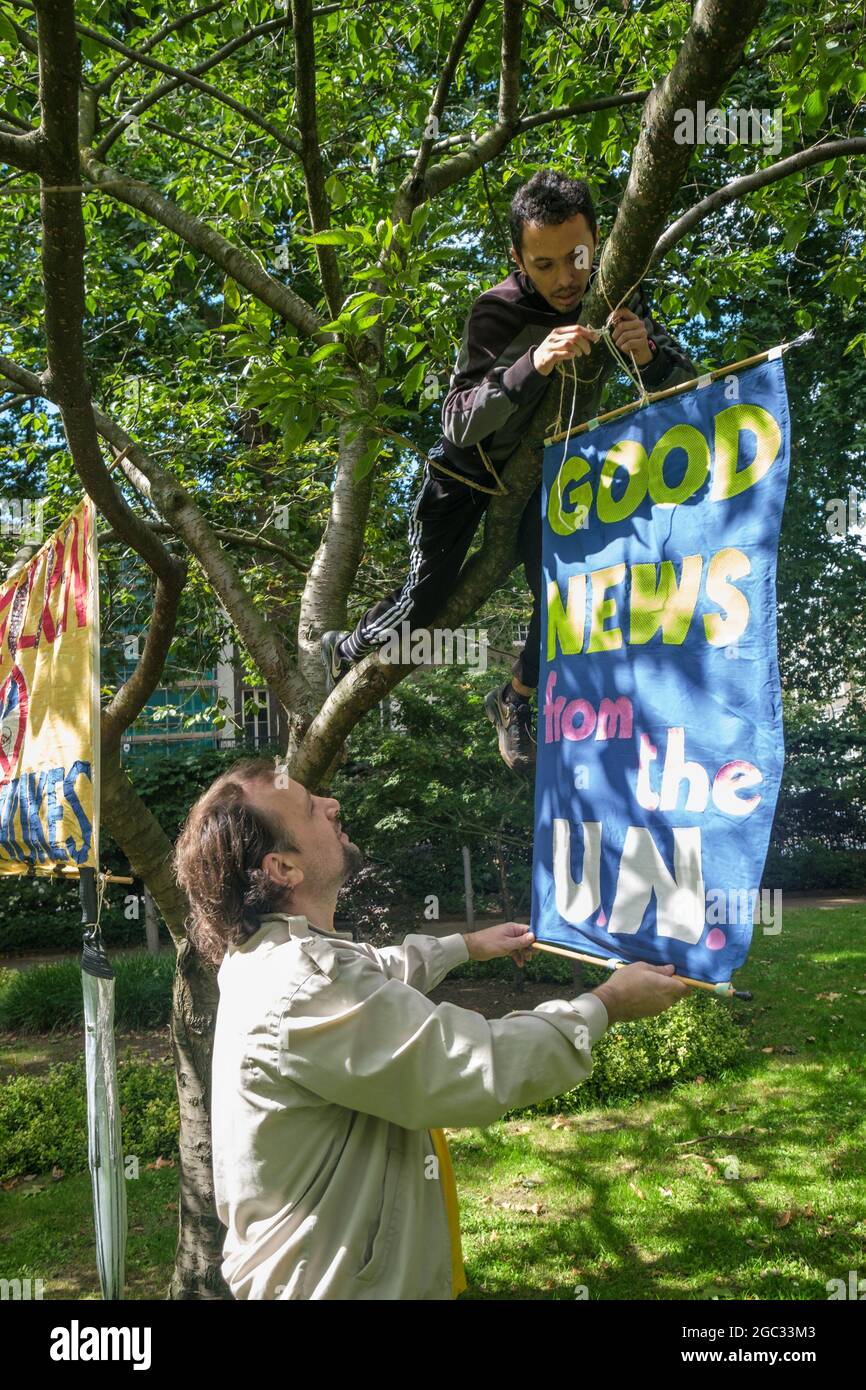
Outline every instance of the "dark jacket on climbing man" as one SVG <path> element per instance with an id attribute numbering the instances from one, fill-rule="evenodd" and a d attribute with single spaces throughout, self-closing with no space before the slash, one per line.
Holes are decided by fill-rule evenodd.
<path id="1" fill-rule="evenodd" d="M 531 285 L 523 271 L 515 270 L 506 279 L 477 297 L 465 322 L 462 340 L 441 412 L 442 437 L 431 454 L 443 456 L 446 463 L 472 479 L 491 478 L 477 447 L 480 441 L 494 466 L 504 463 L 522 441 L 528 423 L 551 379 L 536 370 L 531 353 L 554 328 L 579 322 L 584 300 L 563 314 L 553 309 Z M 678 344 L 649 314 L 646 291 L 639 285 L 626 305 L 644 321 L 649 339 L 656 350 L 652 361 L 638 370 L 647 389 L 655 392 L 697 377 L 697 370 Z M 589 282 L 591 287 L 599 264 L 594 263 Z M 566 412 L 571 399 L 566 376 Z"/>

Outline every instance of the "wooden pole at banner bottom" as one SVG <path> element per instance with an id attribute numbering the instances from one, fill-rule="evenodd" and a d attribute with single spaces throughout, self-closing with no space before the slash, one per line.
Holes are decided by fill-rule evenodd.
<path id="1" fill-rule="evenodd" d="M 73 876 L 77 878 L 80 877 L 78 868 L 74 866 L 63 866 L 57 865 L 47 877 Z M 98 873 L 98 877 L 107 882 L 113 882 L 131 884 L 135 881 L 133 877 L 112 875 L 110 872 Z"/>
<path id="2" fill-rule="evenodd" d="M 544 951 L 609 969 L 619 969 L 628 962 L 608 960 L 604 958 L 576 952 L 549 944 L 535 941 L 529 949 Z M 716 984 L 677 975 L 675 977 L 688 985 L 709 991 L 721 997 L 734 997 L 751 1001 L 753 996 L 750 991 L 736 990 L 730 982 L 721 982 Z"/>

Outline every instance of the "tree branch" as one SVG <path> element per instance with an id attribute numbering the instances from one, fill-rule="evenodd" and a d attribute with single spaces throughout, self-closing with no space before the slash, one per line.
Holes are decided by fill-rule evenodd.
<path id="1" fill-rule="evenodd" d="M 273 626 L 255 606 L 233 562 L 220 545 L 216 533 L 192 499 L 172 476 L 164 472 L 116 422 L 94 407 L 95 424 L 104 438 L 126 456 L 119 465 L 137 491 L 151 503 L 198 560 L 264 678 L 284 706 L 291 723 L 309 717 L 314 707 L 310 691 L 288 656 L 285 645 L 275 633 Z"/>
<path id="2" fill-rule="evenodd" d="M 300 666 L 309 687 L 324 695 L 324 675 L 320 654 L 319 639 L 325 631 L 345 625 L 348 595 L 363 553 L 366 523 L 372 494 L 373 471 L 359 479 L 354 474 L 371 436 L 369 428 L 360 428 L 352 441 L 348 439 L 349 430 L 356 427 L 347 422 L 340 427 L 339 454 L 328 521 L 308 574 L 301 601 L 298 626 L 298 650 Z M 366 405 L 369 409 L 376 402 L 372 386 L 366 382 L 358 389 L 367 391 Z"/>
<path id="3" fill-rule="evenodd" d="M 280 19 L 268 21 L 249 30 L 231 40 L 209 58 L 188 71 L 197 76 L 222 61 L 228 55 L 263 34 L 291 26 L 291 18 L 285 17 Z M 224 7 L 224 0 L 217 0 L 165 25 L 133 52 L 139 55 L 146 55 L 171 32 L 198 18 Z M 98 95 L 104 95 L 121 75 L 133 66 L 136 60 L 131 59 L 119 65 L 94 88 Z M 162 88 L 145 98 L 147 105 L 158 99 L 168 91 L 176 89 L 182 82 L 175 82 L 170 84 L 163 84 Z M 333 3 L 313 9 L 313 16 L 317 17 L 345 7 L 341 4 Z"/>
<path id="4" fill-rule="evenodd" d="M 278 555 L 286 560 L 294 568 L 306 576 L 308 567 L 288 546 L 263 536 L 258 536 L 230 528 L 212 526 L 213 534 L 217 539 L 238 545 L 243 548 Z M 151 522 L 152 529 L 159 534 L 175 536 L 179 534 L 168 522 Z M 123 540 L 112 531 L 108 530 L 98 538 L 101 545 L 118 541 L 124 544 Z"/>
<path id="5" fill-rule="evenodd" d="M 77 124 L 80 53 L 74 27 L 74 0 L 43 0 L 38 13 L 40 64 L 40 94 L 43 140 L 41 211 L 43 231 L 42 264 L 45 306 L 44 312 L 48 366 L 39 390 L 58 404 L 76 471 L 101 512 L 158 576 L 170 585 L 177 580 L 178 563 L 148 526 L 130 508 L 106 470 L 99 447 L 84 363 L 82 326 L 84 315 L 84 233 L 80 193 L 52 191 L 78 182 Z M 4 362 L 0 368 L 14 381 L 10 365 Z"/>
<path id="6" fill-rule="evenodd" d="M 709 214 L 749 193 L 794 174 L 805 168 L 845 155 L 866 154 L 866 137 L 853 137 L 808 147 L 751 174 L 738 177 L 695 204 L 666 230 L 656 244 L 653 259 L 661 258 L 675 244 L 688 234 Z"/>
<path id="7" fill-rule="evenodd" d="M 101 723 L 101 747 L 104 755 L 109 755 L 119 748 L 123 732 L 133 723 L 160 682 L 176 628 L 179 603 L 187 569 L 184 563 L 178 561 L 176 575 L 169 584 L 159 577 L 156 582 L 153 606 L 144 646 L 132 673 L 120 687 L 102 712 Z"/>
<path id="8" fill-rule="evenodd" d="M 38 172 L 42 143 L 41 131 L 35 130 L 20 134 L 0 130 L 0 163 L 4 163 L 25 171 Z"/>
<path id="9" fill-rule="evenodd" d="M 500 75 L 498 107 L 498 124 L 507 126 L 514 124 L 517 120 L 522 32 L 523 0 L 502 0 L 502 25 Z"/>
<path id="10" fill-rule="evenodd" d="M 652 89 L 648 88 L 638 91 L 595 97 L 553 108 L 519 119 L 516 124 L 515 135 L 523 134 L 528 130 L 540 125 L 567 118 L 574 115 L 591 113 L 597 110 L 644 102 Z M 432 147 L 432 155 L 444 155 L 453 148 L 470 145 L 475 141 L 471 131 L 462 131 L 435 142 Z M 385 157 L 382 162 L 383 168 L 386 164 L 417 158 L 410 150 Z"/>
<path id="11" fill-rule="evenodd" d="M 454 36 L 431 103 L 427 125 L 415 157 L 412 171 L 407 181 L 411 198 L 414 183 L 422 178 L 437 143 L 434 131 L 438 132 L 438 124 L 443 114 L 460 59 L 472 30 L 487 0 L 471 0 Z M 409 216 L 415 204 L 411 202 Z"/>
<path id="12" fill-rule="evenodd" d="M 312 231 L 316 233 L 330 229 L 331 211 L 326 191 L 319 140 L 316 95 L 316 58 L 311 0 L 293 0 L 293 21 L 295 64 L 295 92 L 297 124 L 301 134 L 300 154 Z M 335 246 L 314 244 L 325 297 L 332 319 L 338 317 L 344 298 Z"/>
<path id="13" fill-rule="evenodd" d="M 596 111 L 645 102 L 653 89 L 648 88 L 607 96 L 599 96 L 552 108 L 522 118 L 517 122 L 516 134 L 522 134 L 541 125 Z"/>
<path id="14" fill-rule="evenodd" d="M 176 79 L 174 86 L 189 85 L 211 96 L 266 132 L 280 144 L 297 154 L 297 146 L 275 126 L 251 108 L 241 103 L 211 84 L 203 81 L 193 73 L 178 69 L 149 56 L 142 50 L 133 49 L 114 37 L 83 23 L 74 22 L 74 33 L 87 37 L 114 51 L 122 54 L 133 62 L 166 74 Z M 133 107 L 110 130 L 96 150 L 97 157 L 102 158 L 110 145 L 127 126 L 136 112 Z M 36 9 L 28 0 L 18 0 L 19 4 Z M 270 21 L 271 26 L 283 26 L 285 20 Z M 234 39 L 227 48 L 235 49 L 239 44 Z M 205 66 L 213 66 L 213 61 L 205 60 Z M 36 10 L 39 19 L 44 5 Z"/>
<path id="15" fill-rule="evenodd" d="M 652 91 L 643 108 L 641 134 L 633 158 L 627 186 L 605 246 L 593 287 L 587 298 L 584 322 L 597 327 L 646 273 L 669 209 L 696 148 L 674 140 L 677 111 L 695 108 L 699 98 L 712 105 L 742 61 L 746 41 L 760 18 L 767 0 L 698 0 L 675 62 L 664 80 Z"/>
<path id="16" fill-rule="evenodd" d="M 253 536 L 232 528 L 219 527 L 214 529 L 214 533 L 217 537 L 245 548 L 278 555 L 286 560 L 290 566 L 306 577 L 309 565 L 301 560 L 288 546 L 264 536 Z"/>
<path id="17" fill-rule="evenodd" d="M 209 3 L 163 25 L 152 35 L 142 42 L 139 52 L 146 54 L 161 43 L 169 35 L 181 28 L 224 7 L 225 0 L 211 0 Z M 100 83 L 94 85 L 93 89 L 98 96 L 106 95 L 117 80 L 134 65 L 131 59 L 118 64 Z"/>
<path id="18" fill-rule="evenodd" d="M 221 63 L 232 54 L 262 36 L 292 27 L 292 18 L 287 16 L 267 21 L 253 27 L 230 40 L 214 53 L 187 71 L 157 64 L 146 58 L 147 44 L 136 50 L 129 49 L 130 61 L 174 74 L 174 78 L 159 85 L 133 105 L 124 116 L 111 127 L 94 152 L 102 160 L 132 118 L 137 117 L 165 96 L 185 85 L 195 86 L 208 91 L 224 104 L 240 109 L 238 105 L 224 93 L 199 80 L 202 73 Z M 264 120 L 259 113 L 248 107 L 241 113 L 277 139 L 279 143 L 300 157 L 300 146 Z M 343 7 L 340 4 L 332 4 L 312 10 L 313 18 Z M 106 36 L 94 34 L 102 42 Z M 109 46 L 116 47 L 116 41 Z"/>
<path id="19" fill-rule="evenodd" d="M 265 679 L 284 705 L 291 722 L 308 719 L 314 711 L 311 692 L 287 656 L 286 650 L 263 615 L 258 612 L 230 558 L 220 547 L 216 534 L 192 500 L 175 480 L 158 467 L 124 429 L 95 406 L 91 406 L 93 424 L 98 433 L 120 453 L 125 455 L 119 466 L 137 491 L 150 502 L 165 519 L 172 531 L 182 538 L 199 561 Z M 53 400 L 42 379 L 6 358 L 0 356 L 0 373 L 24 389 Z M 166 575 L 166 583 L 187 567 L 165 550 L 172 568 Z M 131 544 L 127 531 L 114 526 L 116 535 Z"/>
<path id="20" fill-rule="evenodd" d="M 333 337 L 320 331 L 320 319 L 309 305 L 289 288 L 269 274 L 254 258 L 250 251 L 241 249 L 199 218 L 192 215 L 144 182 L 126 177 L 99 163 L 91 152 L 82 147 L 80 154 L 82 167 L 94 184 L 121 202 L 149 216 L 208 257 L 271 309 L 296 327 L 299 333 L 312 339 L 319 345 L 333 341 Z"/>

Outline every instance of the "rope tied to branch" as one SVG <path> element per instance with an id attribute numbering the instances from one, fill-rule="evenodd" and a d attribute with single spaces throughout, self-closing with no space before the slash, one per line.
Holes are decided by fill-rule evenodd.
<path id="1" fill-rule="evenodd" d="M 648 401 L 650 393 L 646 389 L 633 353 L 629 353 L 635 373 L 613 340 L 611 322 L 615 313 L 639 286 L 653 259 L 652 254 L 639 278 L 625 291 L 616 305 L 612 306 L 604 285 L 600 265 L 595 280 L 608 306 L 609 312 L 603 328 L 595 330 L 595 341 L 604 343 L 617 362 L 636 384 L 640 394 L 639 406 L 643 406 Z M 572 401 L 566 440 L 566 452 L 568 435 L 572 426 L 578 384 L 588 385 L 597 380 L 603 369 L 603 362 L 593 377 L 583 378 L 577 375 L 575 359 L 571 358 L 569 363 L 573 382 Z M 561 378 L 559 407 L 555 427 L 551 432 L 557 435 L 561 430 L 566 364 L 561 362 L 556 364 Z"/>

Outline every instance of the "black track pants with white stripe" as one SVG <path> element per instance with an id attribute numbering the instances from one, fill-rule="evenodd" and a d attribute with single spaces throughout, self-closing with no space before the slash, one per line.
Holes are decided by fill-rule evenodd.
<path id="1" fill-rule="evenodd" d="M 367 610 L 349 637 L 342 643 L 342 653 L 354 662 L 387 640 L 392 632 L 400 636 L 402 622 L 408 621 L 411 630 L 425 628 L 456 587 L 459 572 L 491 496 L 425 466 L 422 485 L 414 501 L 409 521 L 410 565 L 405 582 Z M 519 681 L 529 687 L 537 687 L 539 667 L 541 567 L 540 495 L 537 489 L 524 510 L 519 533 L 519 549 L 527 582 L 533 594 L 533 609 L 526 645 L 511 669 Z"/>

